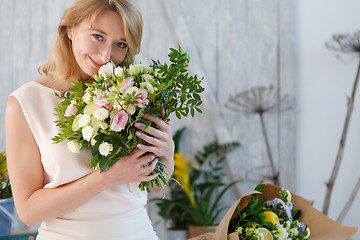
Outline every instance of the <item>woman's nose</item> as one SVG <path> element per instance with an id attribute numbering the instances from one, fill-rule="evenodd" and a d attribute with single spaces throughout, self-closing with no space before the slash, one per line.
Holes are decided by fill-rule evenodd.
<path id="1" fill-rule="evenodd" d="M 111 46 L 104 46 L 101 50 L 100 48 L 99 57 L 101 60 L 103 64 L 104 64 L 110 61 L 111 57 L 111 53 L 112 51 Z"/>

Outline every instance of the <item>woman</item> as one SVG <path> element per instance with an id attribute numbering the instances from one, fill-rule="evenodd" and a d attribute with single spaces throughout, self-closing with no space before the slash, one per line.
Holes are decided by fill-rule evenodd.
<path id="1" fill-rule="evenodd" d="M 145 113 L 144 118 L 150 120 L 159 127 L 155 128 L 150 127 L 143 133 L 137 132 L 138 137 L 146 141 L 147 145 L 138 144 L 138 149 L 114 164 L 105 172 L 89 170 L 91 152 L 83 149 L 80 154 L 73 154 L 67 148 L 67 143 L 53 144 L 51 140 L 59 131 L 54 122 L 55 118 L 54 109 L 60 101 L 54 94 L 57 90 L 68 91 L 74 81 L 79 81 L 88 78 L 97 72 L 100 66 L 110 61 L 117 64 L 128 65 L 139 51 L 142 33 L 142 18 L 134 0 L 77 0 L 65 11 L 58 29 L 58 36 L 53 50 L 48 59 L 39 69 L 45 73 L 37 79 L 22 86 L 10 95 L 6 112 L 6 134 L 8 165 L 16 209 L 23 222 L 29 226 L 41 223 L 37 240 L 68 239 L 132 239 L 158 239 L 144 207 L 146 203 L 146 192 L 142 192 L 138 195 L 132 193 L 128 188 L 129 183 L 153 180 L 156 176 L 147 174 L 153 171 L 156 163 L 155 155 L 168 166 L 166 170 L 171 177 L 174 168 L 173 157 L 174 145 L 172 140 L 170 123 L 161 120 Z M 135 125 L 139 129 L 143 129 L 144 125 Z"/>

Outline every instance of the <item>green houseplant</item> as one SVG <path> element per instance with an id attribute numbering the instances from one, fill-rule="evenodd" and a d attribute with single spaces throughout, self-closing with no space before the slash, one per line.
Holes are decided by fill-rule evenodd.
<path id="1" fill-rule="evenodd" d="M 11 224 L 13 220 L 12 214 L 14 210 L 14 206 L 11 189 L 8 173 L 6 162 L 6 156 L 5 152 L 1 152 L 0 155 L 0 236 L 3 235 L 9 235 L 11 230 Z"/>
<path id="2" fill-rule="evenodd" d="M 196 153 L 192 158 L 182 156 L 178 149 L 178 143 L 184 129 L 180 129 L 174 136 L 175 148 L 175 168 L 173 178 L 177 181 L 170 181 L 169 187 L 170 191 L 166 198 L 155 198 L 151 200 L 160 208 L 158 213 L 167 223 L 170 219 L 172 229 L 186 229 L 189 225 L 202 226 L 216 226 L 218 223 L 218 216 L 226 207 L 223 206 L 221 201 L 224 195 L 237 181 L 226 183 L 224 181 L 225 174 L 222 166 L 227 154 L 241 145 L 237 142 L 233 142 L 224 144 L 220 144 L 216 141 L 207 145 L 201 150 Z"/>

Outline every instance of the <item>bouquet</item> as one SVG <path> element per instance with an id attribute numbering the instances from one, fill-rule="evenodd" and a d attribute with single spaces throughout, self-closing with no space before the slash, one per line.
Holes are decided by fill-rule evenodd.
<path id="1" fill-rule="evenodd" d="M 348 239 L 356 233 L 358 229 L 354 227 L 346 227 L 334 221 L 314 208 L 308 200 L 284 190 L 277 186 L 269 183 L 265 183 L 260 185 L 253 191 L 243 196 L 235 202 L 229 209 L 218 226 L 215 233 L 202 235 L 191 239 L 192 240 L 228 240 L 251 239 L 282 239 L 288 234 L 287 240 L 305 239 L 312 229 L 310 239 L 315 240 L 341 240 Z M 291 212 L 292 221 L 288 215 L 292 204 L 293 208 Z M 265 213 L 270 211 L 275 214 Z M 298 237 L 291 237 L 296 235 L 297 232 Z M 289 217 L 288 221 L 284 220 Z M 285 203 L 283 205 L 280 200 Z M 294 209 L 301 209 L 301 211 Z"/>
<path id="2" fill-rule="evenodd" d="M 57 96 L 63 100 L 55 109 L 55 114 L 60 118 L 55 122 L 60 129 L 59 134 L 52 139 L 56 144 L 68 140 L 68 149 L 77 154 L 83 146 L 92 150 L 91 168 L 106 171 L 109 166 L 135 150 L 138 143 L 145 143 L 134 134 L 139 130 L 133 126 L 139 121 L 149 127 L 153 123 L 142 118 L 143 113 L 148 113 L 165 120 L 169 119 L 170 114 L 174 112 L 179 119 L 183 116 L 194 115 L 195 111 L 202 113 L 199 106 L 203 103 L 199 94 L 205 89 L 200 85 L 202 79 L 198 79 L 197 75 L 191 76 L 186 72 L 190 60 L 188 55 L 179 46 L 178 50 L 171 48 L 169 55 L 170 64 L 163 64 L 153 60 L 151 65 L 135 64 L 131 65 L 127 68 L 120 66 L 116 66 L 111 62 L 102 66 L 92 79 L 78 82 L 74 82 L 70 92 L 60 92 Z M 140 182 L 139 189 L 149 191 L 150 185 L 161 187 L 167 184 L 164 168 L 164 163 L 158 161 L 154 170 L 151 174 L 159 174 L 152 182 Z"/>
<path id="3" fill-rule="evenodd" d="M 279 240 L 294 239 L 299 240 L 308 239 L 310 236 L 310 229 L 304 223 L 299 221 L 299 219 L 302 213 L 301 210 L 297 210 L 293 209 L 293 203 L 291 202 L 292 196 L 289 190 L 282 189 L 279 193 L 278 198 L 267 201 L 269 196 L 262 196 L 260 199 L 261 190 L 267 185 L 261 184 L 254 189 L 256 191 L 247 198 L 247 204 L 243 209 L 237 208 L 238 215 L 231 220 L 229 226 L 229 232 L 237 232 L 239 235 L 239 239 L 250 240 L 269 240 L 274 239 Z"/>

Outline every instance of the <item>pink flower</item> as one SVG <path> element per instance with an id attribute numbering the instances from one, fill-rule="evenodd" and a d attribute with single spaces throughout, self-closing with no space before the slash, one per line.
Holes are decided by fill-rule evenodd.
<path id="1" fill-rule="evenodd" d="M 134 79 L 131 75 L 131 77 L 127 77 L 122 84 L 120 89 L 120 93 L 124 94 L 122 93 L 124 93 L 126 88 L 131 87 L 134 85 Z"/>
<path id="2" fill-rule="evenodd" d="M 78 109 L 75 107 L 76 101 L 77 100 L 72 100 L 70 105 L 67 108 L 65 112 L 64 116 L 69 117 L 69 116 L 73 116 L 77 113 Z"/>
<path id="3" fill-rule="evenodd" d="M 100 91 L 99 91 L 96 97 L 93 98 L 94 102 L 100 107 L 104 107 L 108 109 L 109 104 L 110 104 L 104 97 L 102 92 Z"/>
<path id="4" fill-rule="evenodd" d="M 114 131 L 119 132 L 123 130 L 124 129 L 129 117 L 128 115 L 124 110 L 120 110 L 114 117 L 110 127 L 111 130 Z"/>
<path id="5" fill-rule="evenodd" d="M 150 102 L 149 101 L 147 98 L 147 91 L 143 89 L 143 90 L 138 91 L 136 92 L 136 96 L 138 96 L 137 100 L 136 98 L 137 103 L 135 104 L 133 104 L 141 108 L 145 105 L 146 105 Z"/>

